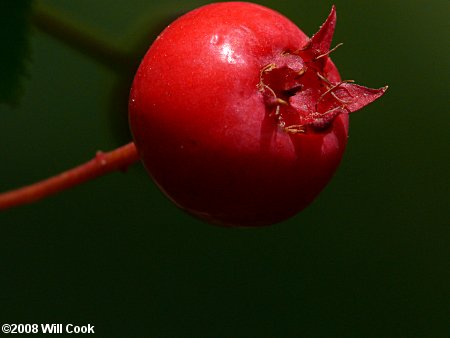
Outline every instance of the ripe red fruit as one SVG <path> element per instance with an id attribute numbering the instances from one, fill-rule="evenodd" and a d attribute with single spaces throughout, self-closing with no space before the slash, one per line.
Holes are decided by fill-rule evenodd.
<path id="1" fill-rule="evenodd" d="M 310 204 L 331 178 L 341 159 L 348 137 L 348 113 L 358 110 L 382 95 L 386 89 L 370 89 L 341 80 L 336 68 L 328 56 L 336 19 L 334 7 L 321 29 L 310 39 L 288 19 L 273 10 L 251 3 L 230 2 L 207 5 L 186 14 L 170 25 L 156 40 L 147 52 L 136 74 L 131 92 L 129 106 L 130 125 L 138 151 L 146 168 L 162 191 L 181 208 L 208 221 L 225 225 L 257 226 L 271 224 L 289 218 Z"/>

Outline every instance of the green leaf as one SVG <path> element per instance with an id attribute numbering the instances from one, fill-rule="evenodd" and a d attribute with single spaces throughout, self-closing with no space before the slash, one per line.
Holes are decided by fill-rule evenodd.
<path id="1" fill-rule="evenodd" d="M 28 16 L 30 15 L 32 0 L 0 0 L 0 40 L 2 47 L 0 53 L 0 103 L 5 103 L 11 105 L 18 105 L 22 90 L 21 83 L 23 78 L 26 73 L 26 63 L 30 53 L 28 37 L 29 33 L 29 23 Z"/>

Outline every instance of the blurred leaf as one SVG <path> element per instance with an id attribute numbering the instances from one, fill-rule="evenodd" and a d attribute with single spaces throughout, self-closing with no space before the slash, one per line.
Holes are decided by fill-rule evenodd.
<path id="1" fill-rule="evenodd" d="M 0 53 L 0 103 L 5 103 L 10 105 L 14 105 L 18 104 L 22 92 L 21 85 L 22 79 L 26 72 L 26 61 L 30 51 L 28 38 L 29 28 L 28 16 L 31 9 L 32 0 L 2 0 L 0 3 L 0 40 L 2 44 L 2 50 Z"/>

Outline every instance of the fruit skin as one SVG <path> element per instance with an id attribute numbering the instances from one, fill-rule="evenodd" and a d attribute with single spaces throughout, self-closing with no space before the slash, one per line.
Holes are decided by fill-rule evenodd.
<path id="1" fill-rule="evenodd" d="M 229 226 L 259 226 L 272 224 L 288 219 L 310 204 L 328 182 L 341 161 L 348 137 L 348 113 L 337 114 L 325 129 L 308 128 L 307 132 L 288 133 L 273 116 L 273 107 L 267 104 L 267 94 L 260 89 L 262 69 L 286 51 L 295 51 L 307 45 L 309 39 L 296 25 L 275 11 L 252 3 L 231 2 L 206 5 L 184 15 L 171 24 L 155 41 L 146 54 L 136 74 L 131 91 L 129 105 L 130 126 L 138 151 L 147 170 L 160 189 L 181 208 L 211 223 Z M 334 83 L 341 81 L 337 70 L 327 56 L 320 60 L 325 76 Z"/>

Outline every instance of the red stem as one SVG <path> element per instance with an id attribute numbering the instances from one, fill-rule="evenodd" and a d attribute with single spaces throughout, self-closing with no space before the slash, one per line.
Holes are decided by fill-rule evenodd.
<path id="1" fill-rule="evenodd" d="M 132 142 L 109 152 L 105 153 L 99 151 L 94 158 L 85 163 L 57 175 L 36 183 L 0 194 L 0 210 L 33 202 L 80 184 L 110 172 L 118 170 L 124 170 L 130 165 L 138 161 L 139 157 L 135 144 Z"/>

